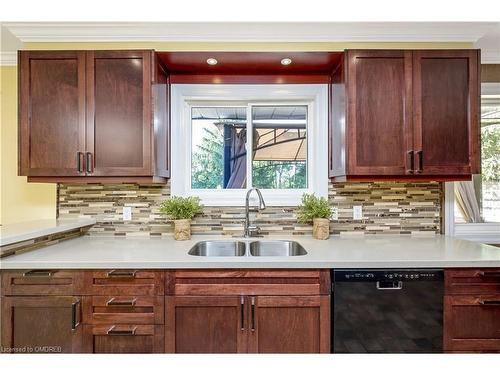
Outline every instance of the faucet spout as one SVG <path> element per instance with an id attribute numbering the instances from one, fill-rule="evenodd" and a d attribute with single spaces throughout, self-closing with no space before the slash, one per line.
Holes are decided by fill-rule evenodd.
<path id="1" fill-rule="evenodd" d="M 262 194 L 258 188 L 252 188 L 247 191 L 245 203 L 245 218 L 244 233 L 244 237 L 248 237 L 257 236 L 260 229 L 259 227 L 250 225 L 250 219 L 249 214 L 250 210 L 249 205 L 250 207 L 250 197 L 252 192 L 256 190 L 259 200 L 258 210 L 264 210 L 266 207 Z"/>

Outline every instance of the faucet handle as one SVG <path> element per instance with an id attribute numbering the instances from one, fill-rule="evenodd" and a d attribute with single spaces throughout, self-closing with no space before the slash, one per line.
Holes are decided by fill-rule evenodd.
<path id="1" fill-rule="evenodd" d="M 249 226 L 248 228 L 248 232 L 250 236 L 256 237 L 260 235 L 259 234 L 261 230 L 261 228 L 257 226 Z"/>

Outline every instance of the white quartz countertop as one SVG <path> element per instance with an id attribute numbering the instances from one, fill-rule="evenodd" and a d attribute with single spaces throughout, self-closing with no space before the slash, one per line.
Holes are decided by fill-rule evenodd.
<path id="1" fill-rule="evenodd" d="M 49 268 L 64 269 L 143 268 L 155 269 L 220 268 L 391 268 L 500 267 L 500 248 L 444 236 L 425 237 L 372 235 L 356 238 L 347 238 L 336 236 L 324 241 L 316 240 L 309 236 L 275 236 L 251 240 L 262 240 L 291 239 L 299 242 L 308 251 L 307 255 L 292 257 L 257 257 L 253 256 L 231 257 L 203 257 L 187 255 L 188 250 L 197 242 L 204 240 L 227 240 L 232 238 L 217 236 L 194 236 L 190 241 L 174 241 L 172 237 L 147 239 L 103 238 L 86 236 L 61 242 L 57 244 L 33 251 L 0 259 L 0 269 L 45 269 Z"/>
<path id="2" fill-rule="evenodd" d="M 75 219 L 59 220 L 55 219 L 37 220 L 22 222 L 0 226 L 0 246 L 4 246 L 19 242 L 28 240 L 39 237 L 63 232 L 84 227 L 93 225 L 96 223 L 95 219 L 89 218 L 83 218 L 79 219 Z"/>

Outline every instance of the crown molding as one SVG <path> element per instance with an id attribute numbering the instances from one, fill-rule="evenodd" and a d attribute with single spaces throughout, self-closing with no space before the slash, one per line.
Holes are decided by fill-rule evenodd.
<path id="1" fill-rule="evenodd" d="M 0 66 L 16 66 L 17 64 L 17 51 L 0 51 Z"/>
<path id="2" fill-rule="evenodd" d="M 500 64 L 500 49 L 487 49 L 483 48 L 482 50 L 481 48 L 481 64 Z"/>
<path id="3" fill-rule="evenodd" d="M 273 23 L 239 22 L 213 23 L 208 22 L 192 23 L 181 22 L 177 23 L 91 22 L 41 22 L 12 22 L 3 24 L 13 34 L 23 42 L 155 42 L 185 42 L 189 41 L 198 42 L 471 42 L 475 42 L 498 24 L 490 22 L 469 23 L 465 22 L 376 22 L 298 23 L 287 22 Z"/>

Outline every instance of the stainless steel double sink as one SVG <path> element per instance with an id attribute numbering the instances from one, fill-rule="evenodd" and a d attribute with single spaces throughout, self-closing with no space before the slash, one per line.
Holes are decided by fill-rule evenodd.
<path id="1" fill-rule="evenodd" d="M 229 257 L 252 256 L 269 256 L 286 257 L 307 255 L 307 251 L 297 241 L 275 240 L 254 240 L 250 241 L 236 240 L 226 241 L 222 240 L 220 241 L 202 241 L 197 243 L 189 250 L 188 254 L 193 256 L 216 257 Z"/>

